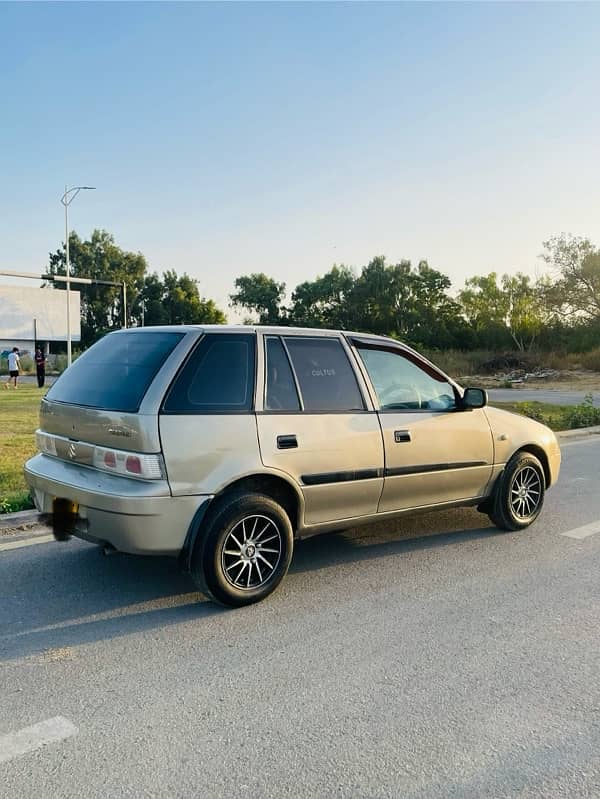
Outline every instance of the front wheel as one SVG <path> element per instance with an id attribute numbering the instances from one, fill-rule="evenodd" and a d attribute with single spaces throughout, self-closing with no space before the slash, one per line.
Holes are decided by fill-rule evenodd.
<path id="1" fill-rule="evenodd" d="M 508 462 L 499 480 L 494 499 L 492 508 L 489 513 L 490 520 L 502 530 L 515 531 L 527 527 L 538 517 L 543 505 L 545 490 L 545 477 L 543 468 L 537 457 L 528 452 L 518 452 Z"/>
<path id="2" fill-rule="evenodd" d="M 275 590 L 287 572 L 293 552 L 293 532 L 289 517 L 281 506 L 268 496 L 244 493 L 227 496 L 210 521 L 204 534 L 198 537 L 192 557 L 191 571 L 192 577 L 201 590 L 205 591 L 217 601 L 227 606 L 238 607 L 259 601 Z"/>

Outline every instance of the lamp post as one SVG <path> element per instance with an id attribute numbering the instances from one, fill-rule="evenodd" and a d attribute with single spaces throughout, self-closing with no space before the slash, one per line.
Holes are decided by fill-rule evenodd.
<path id="1" fill-rule="evenodd" d="M 71 335 L 70 302 L 70 270 L 69 247 L 68 210 L 70 204 L 81 190 L 94 190 L 96 187 L 84 186 L 77 186 L 69 189 L 65 185 L 65 192 L 61 198 L 61 202 L 64 206 L 65 210 L 65 238 L 66 260 L 66 284 L 67 306 L 67 366 L 71 366 L 72 358 Z"/>

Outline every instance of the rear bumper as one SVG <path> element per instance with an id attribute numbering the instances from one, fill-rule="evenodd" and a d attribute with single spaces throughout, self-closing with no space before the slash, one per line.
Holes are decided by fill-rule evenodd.
<path id="1" fill-rule="evenodd" d="M 72 535 L 92 542 L 110 544 L 117 550 L 131 554 L 178 555 L 182 548 L 189 528 L 199 507 L 212 498 L 206 495 L 171 497 L 167 481 L 141 481 L 105 474 L 97 470 L 73 464 L 40 454 L 25 463 L 25 477 L 40 513 L 52 514 L 54 498 L 63 498 L 78 504 L 79 512 Z"/>

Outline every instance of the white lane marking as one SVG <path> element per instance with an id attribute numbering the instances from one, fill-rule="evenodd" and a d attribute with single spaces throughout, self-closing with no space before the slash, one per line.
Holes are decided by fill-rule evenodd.
<path id="1" fill-rule="evenodd" d="M 0 551 L 6 551 L 39 544 L 51 542 L 55 540 L 53 535 L 43 535 L 30 538 L 25 538 L 10 542 L 4 544 L 0 543 Z"/>
<path id="2" fill-rule="evenodd" d="M 78 728 L 67 719 L 61 716 L 57 716 L 10 734 L 0 737 L 0 763 L 7 761 L 51 743 L 63 740 L 77 734 Z"/>
<path id="3" fill-rule="evenodd" d="M 600 520 L 592 523 L 561 533 L 562 536 L 569 537 L 575 539 L 583 539 L 600 532 Z"/>

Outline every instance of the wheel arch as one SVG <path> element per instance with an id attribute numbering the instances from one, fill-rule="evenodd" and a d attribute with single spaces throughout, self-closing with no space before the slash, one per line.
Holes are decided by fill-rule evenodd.
<path id="1" fill-rule="evenodd" d="M 186 572 L 190 570 L 192 552 L 197 538 L 203 527 L 209 523 L 211 518 L 219 509 L 224 499 L 234 493 L 259 493 L 269 497 L 280 504 L 288 516 L 295 536 L 301 525 L 304 505 L 300 492 L 287 480 L 282 476 L 267 472 L 246 475 L 231 482 L 224 486 L 213 496 L 211 500 L 201 505 L 190 526 L 179 558 L 181 566 Z"/>
<path id="2" fill-rule="evenodd" d="M 282 506 L 289 518 L 294 532 L 298 529 L 303 505 L 299 492 L 289 481 L 279 475 L 271 473 L 255 473 L 237 479 L 223 487 L 215 496 L 210 504 L 209 511 L 218 506 L 223 498 L 233 493 L 260 493 L 273 499 Z"/>
<path id="3" fill-rule="evenodd" d="M 516 451 L 527 453 L 534 455 L 540 462 L 543 468 L 545 481 L 545 490 L 551 485 L 551 474 L 549 460 L 547 454 L 543 448 L 538 445 L 530 443 L 522 446 Z"/>

